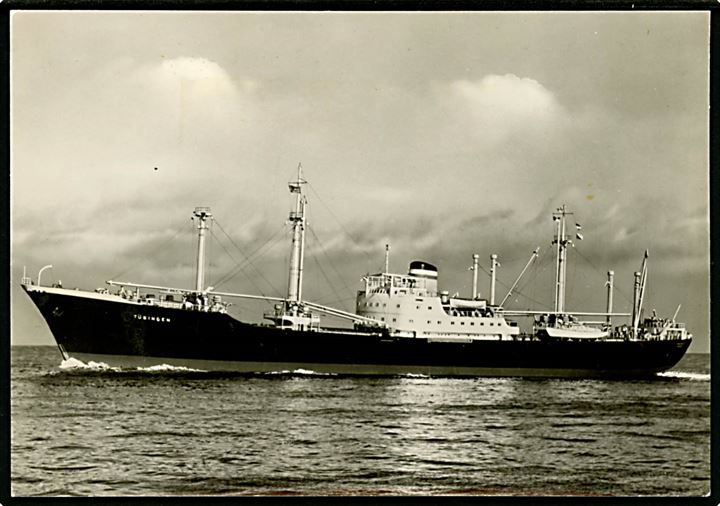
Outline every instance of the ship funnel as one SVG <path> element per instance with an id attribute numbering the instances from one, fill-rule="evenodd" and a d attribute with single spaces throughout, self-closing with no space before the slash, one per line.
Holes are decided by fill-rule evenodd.
<path id="1" fill-rule="evenodd" d="M 429 263 L 421 261 L 411 261 L 408 274 L 412 276 L 422 277 L 434 279 L 437 279 L 438 275 L 438 269 L 433 265 Z"/>

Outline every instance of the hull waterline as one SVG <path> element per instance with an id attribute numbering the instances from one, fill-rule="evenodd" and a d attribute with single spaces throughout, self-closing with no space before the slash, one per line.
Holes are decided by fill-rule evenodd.
<path id="1" fill-rule="evenodd" d="M 187 310 L 119 302 L 108 297 L 89 297 L 71 290 L 34 287 L 27 292 L 46 320 L 60 348 L 69 356 L 85 362 L 101 362 L 112 367 L 150 367 L 164 364 L 200 370 L 238 372 L 272 372 L 308 370 L 320 373 L 365 375 L 504 376 L 584 378 L 605 377 L 647 377 L 670 368 L 682 358 L 692 340 L 602 341 L 553 341 L 510 339 L 461 342 L 440 342 L 420 337 L 397 337 L 381 331 L 363 332 L 341 329 L 298 331 L 240 322 L 227 314 Z"/>

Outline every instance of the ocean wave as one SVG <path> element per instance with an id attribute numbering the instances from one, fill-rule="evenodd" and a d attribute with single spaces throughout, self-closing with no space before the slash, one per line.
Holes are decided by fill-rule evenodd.
<path id="1" fill-rule="evenodd" d="M 163 364 L 156 365 L 147 367 L 139 367 L 135 369 L 136 371 L 151 372 L 208 372 L 204 370 L 191 368 L 183 366 L 175 366 L 163 363 Z"/>
<path id="2" fill-rule="evenodd" d="M 111 366 L 106 363 L 91 361 L 87 363 L 75 358 L 71 357 L 62 361 L 59 368 L 64 371 L 82 371 L 105 372 L 142 372 L 155 373 L 178 372 L 208 372 L 203 370 L 191 368 L 183 366 L 174 366 L 166 363 L 145 367 L 124 368 Z"/>
<path id="3" fill-rule="evenodd" d="M 710 373 L 699 373 L 679 371 L 666 371 L 668 372 L 659 373 L 658 376 L 668 378 L 673 378 L 694 381 L 710 381 Z"/>
<path id="4" fill-rule="evenodd" d="M 257 374 L 278 375 L 297 375 L 320 376 L 337 376 L 337 373 L 329 373 L 319 372 L 307 369 L 297 368 L 299 369 L 289 370 L 272 371 L 264 373 L 259 373 Z"/>
<path id="5" fill-rule="evenodd" d="M 89 361 L 87 364 L 75 358 L 71 357 L 62 361 L 59 367 L 63 370 L 81 370 L 104 371 L 109 371 L 118 372 L 122 369 L 116 367 L 112 367 L 103 362 L 99 362 Z"/>

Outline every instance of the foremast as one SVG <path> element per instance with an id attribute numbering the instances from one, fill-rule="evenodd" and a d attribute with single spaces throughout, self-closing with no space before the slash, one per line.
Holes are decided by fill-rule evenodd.
<path id="1" fill-rule="evenodd" d="M 212 222 L 213 216 L 209 207 L 196 207 L 193 213 L 193 218 L 197 219 L 198 237 L 197 262 L 196 269 L 196 277 L 195 290 L 200 293 L 204 290 L 205 270 L 206 233 L 209 229 L 209 225 L 208 221 Z"/>
<path id="2" fill-rule="evenodd" d="M 368 318 L 341 310 L 302 300 L 302 293 L 306 218 L 305 214 L 307 199 L 302 187 L 308 182 L 303 178 L 302 166 L 298 164 L 297 179 L 288 183 L 289 191 L 296 196 L 294 210 L 290 212 L 289 222 L 292 226 L 292 238 L 287 297 L 278 297 L 214 291 L 214 287 L 205 287 L 206 239 L 213 217 L 209 207 L 196 207 L 192 219 L 197 219 L 198 243 L 195 285 L 195 290 L 108 280 L 107 285 L 122 287 L 121 293 L 140 299 L 140 288 L 163 291 L 167 294 L 177 294 L 183 297 L 182 307 L 196 310 L 225 312 L 227 304 L 222 302 L 222 297 L 271 301 L 276 303 L 272 311 L 264 314 L 264 318 L 271 320 L 277 327 L 295 330 L 319 330 L 320 318 L 315 314 L 311 314 L 311 310 L 327 314 L 336 317 L 378 327 L 385 326 Z M 135 295 L 125 291 L 126 287 L 135 289 Z"/>
<path id="3" fill-rule="evenodd" d="M 288 182 L 288 187 L 291 194 L 295 194 L 295 208 L 289 215 L 289 222 L 292 227 L 292 240 L 288 278 L 288 288 L 287 297 L 283 304 L 276 305 L 274 311 L 263 316 L 274 322 L 276 326 L 297 330 L 318 329 L 320 321 L 319 316 L 311 314 L 309 305 L 302 302 L 302 292 L 306 222 L 305 211 L 307 204 L 307 198 L 303 191 L 303 187 L 307 182 L 303 177 L 301 164 L 298 164 L 297 173 L 297 180 Z"/>
<path id="4" fill-rule="evenodd" d="M 289 221 L 292 226 L 292 242 L 290 260 L 288 288 L 288 302 L 297 306 L 302 299 L 302 283 L 304 259 L 305 227 L 306 229 L 305 212 L 305 208 L 307 204 L 307 199 L 303 191 L 303 185 L 307 183 L 302 177 L 302 166 L 298 163 L 297 176 L 297 180 L 289 182 L 288 186 L 291 193 L 296 195 L 295 210 L 290 212 L 289 217 Z"/>

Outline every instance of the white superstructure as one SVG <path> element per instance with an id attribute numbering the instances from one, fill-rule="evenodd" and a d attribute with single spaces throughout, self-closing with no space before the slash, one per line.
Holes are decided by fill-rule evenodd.
<path id="1" fill-rule="evenodd" d="M 358 292 L 356 304 L 356 314 L 372 319 L 388 327 L 392 335 L 427 338 L 433 340 L 445 340 L 508 339 L 520 334 L 519 328 L 514 324 L 495 314 L 492 307 L 483 299 L 466 299 L 458 297 L 450 297 L 447 292 L 438 292 L 438 272 L 436 267 L 425 262 L 412 261 L 407 275 L 384 273 L 368 275 L 363 278 L 365 289 Z"/>

